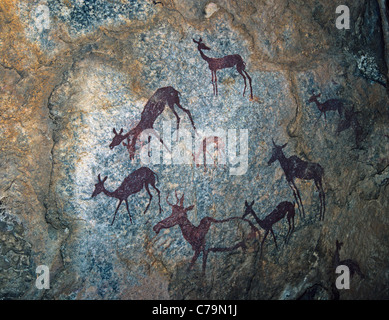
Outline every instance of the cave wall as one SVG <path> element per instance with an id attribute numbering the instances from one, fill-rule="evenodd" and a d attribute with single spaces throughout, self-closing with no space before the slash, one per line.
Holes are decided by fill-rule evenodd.
<path id="1" fill-rule="evenodd" d="M 1 147 L 0 160 L 0 297 L 6 299 L 387 299 L 389 275 L 388 244 L 389 159 L 388 92 L 387 9 L 384 1 L 343 1 L 350 9 L 350 29 L 339 30 L 335 26 L 337 3 L 319 0 L 303 1 L 197 1 L 177 0 L 147 1 L 65 0 L 27 1 L 5 0 L 0 3 L 0 100 Z M 184 237 L 178 224 L 155 233 L 155 226 L 177 210 L 167 202 L 189 209 L 186 216 L 200 234 L 207 222 L 244 216 L 247 202 L 262 220 L 284 201 L 293 203 L 295 227 L 287 242 L 288 221 L 286 217 L 273 225 L 278 249 L 270 232 L 260 248 L 267 231 L 252 216 L 211 224 L 205 238 L 206 248 L 232 248 L 243 241 L 246 247 L 222 252 L 210 250 L 204 271 L 202 253 L 188 272 L 196 245 L 190 244 L 195 235 Z M 191 113 L 196 132 L 186 111 L 176 106 L 182 138 L 176 140 L 176 117 L 168 104 L 155 120 L 154 128 L 170 147 L 170 154 L 153 135 L 151 141 L 153 162 L 141 155 L 147 146 L 147 141 L 138 142 L 133 160 L 123 144 L 110 149 L 114 130 L 126 133 L 140 121 L 144 107 L 160 107 L 152 98 L 157 89 L 170 86 L 178 91 L 181 106 Z M 157 190 L 150 187 L 152 198 L 147 211 L 149 196 L 145 188 L 127 198 L 132 224 L 123 201 L 111 226 L 118 200 L 101 193 L 91 197 L 100 178 L 113 193 L 129 174 L 145 165 L 158 175 Z M 295 179 L 294 189 L 278 161 L 269 165 L 275 145 L 283 146 L 283 154 L 322 167 L 323 192 L 317 189 L 314 179 Z M 217 70 L 218 95 L 214 95 L 211 72 L 198 50 L 199 38 L 211 49 L 202 51 L 211 58 L 239 54 L 245 65 L 247 88 L 243 96 L 244 80 L 236 67 Z M 350 290 L 334 290 L 336 240 L 341 241 L 340 260 L 351 259 L 358 264 L 364 276 L 354 275 Z M 219 161 L 194 162 L 192 154 L 202 150 L 202 138 L 216 133 L 224 153 L 219 153 Z M 342 113 L 331 109 L 324 117 L 309 97 L 321 93 L 318 101 L 337 99 L 342 102 Z M 37 265 L 48 265 L 50 272 L 50 290 L 38 290 L 35 285 Z M 321 198 L 325 205 L 324 219 L 320 219 Z M 297 188 L 302 203 L 293 195 Z M 249 83 L 247 73 L 252 80 L 252 98 Z M 210 154 L 217 154 L 210 142 Z"/>

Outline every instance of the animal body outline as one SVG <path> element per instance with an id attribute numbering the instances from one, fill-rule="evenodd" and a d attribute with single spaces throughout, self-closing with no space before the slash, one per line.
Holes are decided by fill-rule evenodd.
<path id="1" fill-rule="evenodd" d="M 107 196 L 118 199 L 119 203 L 116 208 L 113 219 L 111 225 L 113 225 L 118 211 L 123 201 L 125 202 L 128 214 L 129 214 L 131 225 L 132 223 L 132 218 L 129 210 L 128 199 L 130 195 L 140 192 L 144 187 L 149 195 L 149 202 L 144 212 L 145 215 L 151 203 L 152 195 L 150 191 L 149 186 L 150 185 L 156 190 L 158 194 L 159 204 L 159 214 L 162 210 L 160 203 L 160 191 L 155 185 L 158 175 L 147 167 L 141 167 L 128 175 L 122 182 L 118 188 L 113 191 L 109 191 L 104 187 L 104 183 L 108 177 L 101 179 L 100 173 L 98 176 L 98 181 L 95 185 L 95 189 L 92 194 L 92 198 L 97 196 L 98 194 L 103 193 Z"/>
<path id="2" fill-rule="evenodd" d="M 216 71 L 227 68 L 231 68 L 235 66 L 239 74 L 243 77 L 245 86 L 244 85 L 243 97 L 246 91 L 247 85 L 246 76 L 248 80 L 250 88 L 250 99 L 253 100 L 252 85 L 252 80 L 250 76 L 245 69 L 246 68 L 246 64 L 241 56 L 238 54 L 227 55 L 219 58 L 215 58 L 209 57 L 204 54 L 203 50 L 212 50 L 202 42 L 201 36 L 198 41 L 193 38 L 193 42 L 197 44 L 197 48 L 202 58 L 202 59 L 206 61 L 211 72 L 212 80 L 213 92 L 216 97 L 218 94 L 217 76 Z"/>

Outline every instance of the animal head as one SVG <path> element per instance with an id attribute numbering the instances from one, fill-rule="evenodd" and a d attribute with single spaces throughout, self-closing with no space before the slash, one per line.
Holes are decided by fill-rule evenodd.
<path id="1" fill-rule="evenodd" d="M 252 206 L 254 205 L 254 199 L 251 204 L 247 204 L 249 203 L 246 201 L 245 202 L 244 214 L 243 214 L 242 218 L 246 218 L 245 217 L 253 212 Z"/>
<path id="2" fill-rule="evenodd" d="M 119 145 L 126 137 L 123 134 L 122 136 L 123 131 L 123 127 L 118 134 L 115 128 L 113 128 L 113 132 L 115 136 L 114 136 L 110 145 L 109 146 L 110 149 L 112 150 L 114 147 Z"/>
<path id="3" fill-rule="evenodd" d="M 269 167 L 273 162 L 280 158 L 283 154 L 283 150 L 282 149 L 286 147 L 287 143 L 281 146 L 276 145 L 273 139 L 272 140 L 273 144 L 272 155 L 269 161 L 268 162 Z"/>
<path id="4" fill-rule="evenodd" d="M 180 223 L 182 220 L 187 218 L 187 212 L 193 209 L 194 205 L 185 208 L 183 205 L 184 197 L 184 193 L 181 198 L 182 199 L 178 199 L 177 192 L 175 193 L 177 201 L 176 204 L 171 204 L 168 199 L 169 196 L 165 197 L 168 204 L 172 207 L 172 212 L 170 216 L 163 220 L 153 227 L 153 230 L 158 234 L 162 228 L 170 228 Z"/>
<path id="5" fill-rule="evenodd" d="M 199 41 L 197 41 L 194 39 L 193 38 L 193 42 L 198 44 L 198 50 L 212 50 L 202 42 L 202 38 L 200 38 Z"/>
<path id="6" fill-rule="evenodd" d="M 98 178 L 98 183 L 95 184 L 95 189 L 92 195 L 92 197 L 98 196 L 97 195 L 105 190 L 104 183 L 107 179 L 107 177 L 105 177 L 102 181 L 99 173 Z"/>
<path id="7" fill-rule="evenodd" d="M 309 99 L 308 101 L 309 103 L 314 102 L 318 99 L 317 98 L 321 96 L 321 93 L 320 93 L 316 95 L 315 95 L 313 91 L 312 90 L 312 95 Z"/>

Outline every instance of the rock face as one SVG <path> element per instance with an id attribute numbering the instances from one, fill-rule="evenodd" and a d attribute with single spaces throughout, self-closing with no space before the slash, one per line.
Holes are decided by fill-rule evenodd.
<path id="1" fill-rule="evenodd" d="M 389 275 L 389 127 L 387 30 L 388 10 L 384 1 L 343 1 L 350 10 L 350 29 L 336 29 L 336 5 L 322 0 L 308 1 L 163 1 L 53 0 L 31 1 L 4 0 L 0 4 L 0 100 L 0 148 L 0 298 L 8 299 L 387 299 Z M 364 276 L 356 274 L 351 278 L 349 291 L 337 289 L 335 267 L 350 260 L 357 264 Z M 39 290 L 36 286 L 36 267 L 44 264 L 50 269 L 50 290 Z M 293 210 L 283 211 L 278 205 L 285 201 L 291 202 Z M 288 218 L 294 221 L 294 228 L 285 242 L 289 227 Z M 336 240 L 344 244 L 338 251 Z"/>

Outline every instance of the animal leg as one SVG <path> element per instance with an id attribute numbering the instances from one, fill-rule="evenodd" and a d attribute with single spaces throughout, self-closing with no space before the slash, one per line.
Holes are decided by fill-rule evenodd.
<path id="1" fill-rule="evenodd" d="M 133 223 L 131 215 L 129 209 L 128 200 L 126 199 L 125 201 L 127 210 L 129 215 L 131 224 Z"/>
<path id="2" fill-rule="evenodd" d="M 152 132 L 154 136 L 158 139 L 159 139 L 159 140 L 169 153 L 171 153 L 171 152 L 165 144 L 162 139 L 159 135 L 155 130 L 151 130 L 150 132 Z"/>
<path id="3" fill-rule="evenodd" d="M 248 73 L 244 70 L 243 70 L 247 77 L 249 81 L 250 89 L 250 98 L 253 99 L 252 86 L 252 80 Z"/>
<path id="4" fill-rule="evenodd" d="M 245 93 L 247 86 L 246 76 L 244 74 L 241 68 L 237 68 L 237 70 L 242 76 L 244 80 L 244 88 L 243 95 L 244 97 Z"/>
<path id="5" fill-rule="evenodd" d="M 116 215 L 121 204 L 123 200 L 120 200 L 118 205 L 115 211 L 113 220 L 111 224 L 112 226 L 115 220 Z"/>
<path id="6" fill-rule="evenodd" d="M 296 192 L 296 190 L 294 186 L 290 181 L 289 183 L 291 189 L 292 189 L 295 200 L 297 202 L 298 208 L 300 215 L 301 218 L 305 217 L 305 215 L 301 208 L 300 202 Z"/>
<path id="7" fill-rule="evenodd" d="M 194 264 L 198 258 L 200 253 L 200 250 L 196 250 L 193 257 L 192 258 L 191 262 L 188 268 L 188 271 L 191 270 Z"/>
<path id="8" fill-rule="evenodd" d="M 288 230 L 288 235 L 287 242 L 287 244 L 289 240 L 292 233 L 294 232 L 295 226 L 294 220 L 295 214 L 294 203 L 293 206 L 291 206 L 288 212 L 287 217 L 288 222 L 289 226 L 290 232 Z"/>
<path id="9" fill-rule="evenodd" d="M 278 245 L 277 244 L 275 235 L 273 229 L 271 228 L 270 230 L 272 234 L 275 244 L 277 251 L 278 249 Z"/>
<path id="10" fill-rule="evenodd" d="M 215 70 L 214 74 L 215 80 L 216 95 L 217 97 L 218 93 L 218 89 L 217 76 L 216 71 Z"/>
<path id="11" fill-rule="evenodd" d="M 162 209 L 161 210 L 160 199 L 160 190 L 156 187 L 154 182 L 153 182 L 151 183 L 150 183 L 155 190 L 157 191 L 159 204 L 159 213 L 161 213 Z"/>
<path id="12" fill-rule="evenodd" d="M 293 194 L 298 206 L 299 214 L 300 212 L 300 216 L 302 219 L 302 213 L 298 200 L 297 195 L 293 186 L 290 182 L 289 185 L 292 190 Z"/>
<path id="13" fill-rule="evenodd" d="M 148 156 L 151 157 L 151 152 L 150 147 L 151 137 L 149 134 L 148 139 Z"/>
<path id="14" fill-rule="evenodd" d="M 206 147 L 206 138 L 204 138 L 203 143 L 203 147 L 202 145 L 203 151 L 202 150 L 203 154 L 203 158 L 204 172 L 206 171 L 206 152 L 207 154 Z"/>
<path id="15" fill-rule="evenodd" d="M 149 202 L 144 212 L 144 214 L 146 213 L 151 203 L 152 199 L 152 195 L 149 189 L 148 184 L 149 183 L 145 183 L 145 188 L 148 193 L 150 198 L 149 197 Z"/>
<path id="16" fill-rule="evenodd" d="M 210 250 L 205 250 L 204 248 L 203 252 L 203 256 L 202 271 L 204 275 L 206 268 L 206 264 L 209 251 Z"/>
<path id="17" fill-rule="evenodd" d="M 261 242 L 261 246 L 260 257 L 262 257 L 263 247 L 264 242 L 269 232 L 269 230 L 266 230 L 266 231 L 263 238 Z"/>
<path id="18" fill-rule="evenodd" d="M 174 107 L 173 103 L 171 106 L 169 103 L 169 106 L 176 118 L 177 128 L 177 142 L 178 140 L 178 133 L 180 121 L 180 118 L 174 108 Z"/>
<path id="19" fill-rule="evenodd" d="M 302 215 L 305 219 L 305 211 L 302 202 L 300 194 L 298 189 L 293 180 L 290 183 L 290 185 L 293 191 L 296 202 L 297 201 L 300 212 L 301 213 L 302 211 Z"/>
<path id="20" fill-rule="evenodd" d="M 212 80 L 213 90 L 213 94 L 216 95 L 215 85 L 214 74 L 214 73 L 211 69 L 212 78 L 211 82 Z"/>
<path id="21" fill-rule="evenodd" d="M 188 116 L 195 131 L 196 131 L 196 128 L 191 114 L 189 110 L 183 107 L 178 103 L 176 101 L 176 105 L 182 110 L 187 113 Z M 178 127 L 177 128 L 178 130 Z"/>

